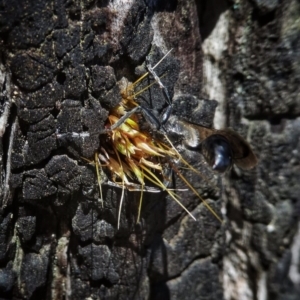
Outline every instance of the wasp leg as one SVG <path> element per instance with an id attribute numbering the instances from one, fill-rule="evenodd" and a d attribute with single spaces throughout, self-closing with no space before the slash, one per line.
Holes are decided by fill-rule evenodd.
<path id="1" fill-rule="evenodd" d="M 147 64 L 147 68 L 149 72 L 154 78 L 162 90 L 164 96 L 168 105 L 167 109 L 166 109 L 161 118 L 161 125 L 162 125 L 166 124 L 172 113 L 173 106 L 171 98 L 167 89 L 163 84 L 160 79 L 157 75 L 154 70 L 154 68 L 152 68 L 150 64 Z"/>
<path id="2" fill-rule="evenodd" d="M 161 126 L 161 123 L 149 109 L 142 106 L 137 106 L 123 116 L 114 124 L 109 128 L 105 129 L 101 132 L 101 134 L 105 134 L 108 133 L 122 125 L 127 119 L 131 117 L 134 113 L 141 112 L 146 120 L 151 126 L 155 127 L 155 129 L 159 130 Z"/>

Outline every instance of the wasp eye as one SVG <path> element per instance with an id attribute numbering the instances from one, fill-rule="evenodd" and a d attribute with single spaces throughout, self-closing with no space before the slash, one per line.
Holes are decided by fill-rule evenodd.
<path id="1" fill-rule="evenodd" d="M 212 168 L 214 170 L 218 172 L 223 173 L 232 167 L 232 151 L 229 143 L 226 138 L 221 135 L 215 134 L 210 136 L 203 141 L 201 145 L 201 150 L 202 154 L 208 163 Z"/>

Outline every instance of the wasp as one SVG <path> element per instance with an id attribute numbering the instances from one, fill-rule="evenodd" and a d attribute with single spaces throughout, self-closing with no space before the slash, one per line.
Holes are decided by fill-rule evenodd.
<path id="1" fill-rule="evenodd" d="M 107 167 L 110 171 L 113 184 L 122 188 L 122 193 L 118 218 L 118 228 L 125 187 L 129 190 L 152 191 L 145 186 L 145 179 L 153 184 L 159 189 L 165 191 L 194 218 L 192 214 L 181 204 L 174 190 L 168 188 L 160 177 L 164 177 L 165 164 L 172 168 L 187 185 L 204 203 L 213 214 L 221 221 L 220 217 L 215 213 L 183 176 L 175 165 L 179 160 L 192 169 L 193 169 L 178 152 L 168 136 L 176 134 L 186 149 L 200 151 L 210 167 L 216 172 L 223 173 L 229 170 L 234 164 L 244 169 L 250 169 L 257 164 L 257 159 L 250 146 L 242 137 L 230 129 L 218 130 L 208 128 L 182 120 L 172 114 L 173 108 L 173 103 L 168 91 L 154 70 L 163 59 L 168 55 L 170 51 L 153 67 L 146 61 L 147 72 L 131 85 L 130 89 L 147 76 L 151 74 L 155 81 L 161 89 L 167 106 L 159 118 L 151 110 L 135 101 L 140 92 L 131 94 L 126 91 L 122 97 L 122 102 L 110 111 L 105 128 L 100 136 L 101 147 L 95 155 L 95 161 L 101 200 L 102 192 L 101 187 L 103 175 L 102 166 Z M 164 138 L 159 138 L 140 129 L 138 113 L 142 115 L 148 124 Z M 137 180 L 140 185 L 136 185 L 132 180 Z"/>

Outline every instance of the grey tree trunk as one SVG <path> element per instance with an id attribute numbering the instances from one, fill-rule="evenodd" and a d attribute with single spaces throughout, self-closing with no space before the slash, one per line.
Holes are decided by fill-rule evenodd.
<path id="1" fill-rule="evenodd" d="M 289 299 L 300 299 L 300 233 L 299 229 L 300 159 L 300 4 L 298 0 L 227 1 L 142 0 L 88 1 L 2 1 L 0 12 L 0 156 L 0 196 L 3 204 L 0 213 L 0 295 L 1 299 Z M 140 193 L 127 191 L 122 211 L 120 229 L 116 229 L 121 189 L 104 186 L 104 208 L 98 201 L 99 195 L 95 167 L 82 158 L 92 159 L 99 146 L 99 137 L 110 109 L 121 101 L 120 86 L 124 79 L 132 82 L 145 72 L 146 57 L 154 64 L 172 47 L 172 52 L 157 69 L 173 100 L 174 115 L 204 126 L 220 128 L 230 126 L 251 142 L 260 163 L 253 171 L 242 171 L 235 167 L 223 177 L 215 176 L 204 163 L 200 154 L 183 151 L 182 155 L 209 180 L 187 170 L 181 170 L 198 191 L 225 221 L 221 225 L 191 191 L 178 191 L 183 203 L 197 218 L 196 223 L 165 193 L 145 194 L 140 224 L 136 224 Z M 159 86 L 154 85 L 137 99 L 161 111 L 166 103 Z M 186 187 L 174 176 L 176 190 Z M 147 85 L 153 81 L 148 78 L 142 84 Z"/>

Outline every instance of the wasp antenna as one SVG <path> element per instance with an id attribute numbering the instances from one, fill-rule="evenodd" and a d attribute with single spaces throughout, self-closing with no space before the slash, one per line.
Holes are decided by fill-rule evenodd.
<path id="1" fill-rule="evenodd" d="M 135 98 L 141 94 L 145 91 L 149 89 L 151 87 L 157 83 L 155 80 L 154 82 L 150 84 L 144 88 L 140 90 L 131 96 L 134 98 Z M 167 74 L 163 74 L 160 78 L 164 78 Z M 137 103 L 136 105 L 138 105 Z"/>
<path id="2" fill-rule="evenodd" d="M 173 49 L 172 47 L 162 58 L 160 61 L 158 61 L 152 69 L 154 69 L 166 58 Z"/>
<path id="3" fill-rule="evenodd" d="M 145 78 L 149 75 L 149 72 L 147 72 L 140 77 L 133 83 L 130 86 L 130 88 L 134 87 L 136 85 Z M 169 54 L 173 49 L 174 48 L 170 49 L 162 58 L 162 59 L 159 60 L 152 69 L 154 70 Z"/>

